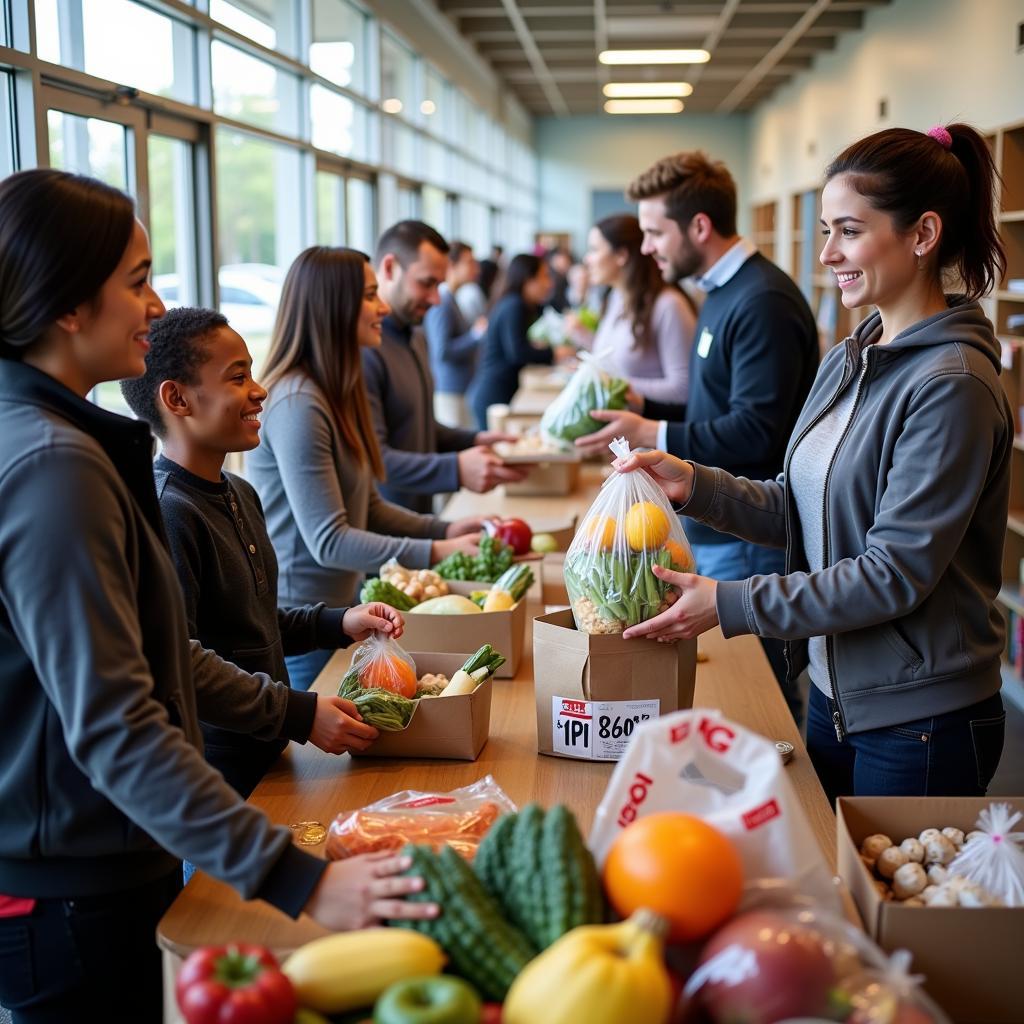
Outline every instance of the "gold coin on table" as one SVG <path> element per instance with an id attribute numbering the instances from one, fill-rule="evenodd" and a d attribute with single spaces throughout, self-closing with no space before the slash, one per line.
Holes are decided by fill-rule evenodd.
<path id="1" fill-rule="evenodd" d="M 322 823 L 314 821 L 304 821 L 291 824 L 290 828 L 296 833 L 296 842 L 301 845 L 316 845 L 324 841 L 328 830 Z"/>
<path id="2" fill-rule="evenodd" d="M 777 741 L 775 745 L 784 765 L 788 763 L 792 760 L 795 748 L 793 744 L 786 741 Z"/>

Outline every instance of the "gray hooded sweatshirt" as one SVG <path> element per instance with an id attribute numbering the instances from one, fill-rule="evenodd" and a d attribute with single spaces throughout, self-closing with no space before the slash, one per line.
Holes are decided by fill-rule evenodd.
<path id="1" fill-rule="evenodd" d="M 807 666 L 807 637 L 824 636 L 837 734 L 861 732 L 965 708 L 998 692 L 1005 626 L 994 601 L 1000 587 L 1014 429 L 1013 414 L 999 383 L 1000 351 L 992 326 L 977 303 L 952 300 L 948 309 L 914 325 L 884 346 L 877 345 L 882 321 L 876 312 L 825 357 L 789 443 L 782 475 L 765 483 L 734 477 L 720 469 L 696 466 L 693 493 L 681 511 L 722 531 L 762 545 L 786 548 L 786 573 L 718 583 L 718 611 L 724 635 L 753 634 L 787 640 L 791 676 Z M 793 451 L 855 377 L 859 379 L 850 417 L 826 473 L 822 517 L 824 570 L 809 572 L 795 502 L 787 482 Z"/>

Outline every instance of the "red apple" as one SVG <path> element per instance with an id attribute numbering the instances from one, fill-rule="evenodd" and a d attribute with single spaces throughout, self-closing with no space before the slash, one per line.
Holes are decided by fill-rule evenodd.
<path id="1" fill-rule="evenodd" d="M 510 546 L 516 555 L 528 554 L 531 549 L 532 531 L 528 524 L 522 520 L 517 518 L 500 519 L 495 529 L 494 534 L 497 538 Z"/>
<path id="2" fill-rule="evenodd" d="M 825 937 L 814 926 L 797 923 L 784 915 L 767 911 L 754 911 L 738 916 L 720 929 L 705 946 L 699 965 L 687 986 L 714 1024 L 769 1024 L 791 1018 L 828 1016 L 829 996 L 838 979 Z"/>

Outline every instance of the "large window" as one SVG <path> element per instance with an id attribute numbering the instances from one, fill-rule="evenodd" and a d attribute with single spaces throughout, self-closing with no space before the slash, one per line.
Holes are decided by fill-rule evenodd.
<path id="1" fill-rule="evenodd" d="M 268 48 L 293 56 L 297 54 L 298 22 L 298 5 L 291 0 L 261 0 L 257 3 L 225 0 L 210 0 L 210 17 Z"/>
<path id="2" fill-rule="evenodd" d="M 122 124 L 91 117 L 85 117 L 50 109 L 47 116 L 50 162 L 53 167 L 98 178 L 108 184 L 125 191 L 131 191 L 127 130 Z"/>
<path id="3" fill-rule="evenodd" d="M 501 232 L 507 241 L 530 238 L 536 222 L 536 175 L 529 145 L 530 123 L 511 98 L 500 121 L 458 85 L 459 69 L 435 66 L 419 53 L 428 47 L 404 34 L 405 4 L 376 5 L 360 0 L 0 0 L 0 43 L 5 61 L 0 67 L 0 178 L 20 167 L 48 165 L 97 177 L 131 194 L 152 241 L 154 285 L 167 305 L 219 304 L 263 361 L 285 272 L 297 253 L 310 244 L 350 245 L 372 254 L 382 222 L 401 216 L 422 216 L 481 250 Z M 117 409 L 123 407 L 115 384 L 93 396 Z M 395 17 L 386 23 L 369 9 L 386 7 Z"/>
<path id="4" fill-rule="evenodd" d="M 247 342 L 258 369 L 266 353 L 285 271 L 303 246 L 301 199 L 295 183 L 301 179 L 301 159 L 298 150 L 223 127 L 216 134 L 220 309 Z"/>
<path id="5" fill-rule="evenodd" d="M 368 18 L 347 0 L 312 0 L 312 40 L 309 51 L 309 67 L 326 79 L 364 94 L 368 92 L 369 73 L 367 33 Z"/>
<path id="6" fill-rule="evenodd" d="M 17 168 L 12 95 L 13 83 L 12 74 L 0 70 L 0 178 L 5 177 Z"/>
<path id="7" fill-rule="evenodd" d="M 216 39 L 212 45 L 212 74 L 215 111 L 223 116 L 284 134 L 293 135 L 299 133 L 298 78 L 277 68 L 272 64 Z"/>
<path id="8" fill-rule="evenodd" d="M 193 61 L 193 30 L 184 23 L 129 0 L 35 0 L 37 51 L 42 60 L 71 67 L 117 83 L 187 102 L 195 100 Z"/>

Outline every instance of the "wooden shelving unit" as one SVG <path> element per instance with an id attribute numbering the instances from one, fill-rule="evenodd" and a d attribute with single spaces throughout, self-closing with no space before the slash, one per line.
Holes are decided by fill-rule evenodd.
<path id="1" fill-rule="evenodd" d="M 775 201 L 754 205 L 751 209 L 753 231 L 750 239 L 758 248 L 767 259 L 775 261 L 777 236 L 776 229 L 776 221 L 777 205 Z"/>
<path id="2" fill-rule="evenodd" d="M 998 599 L 1008 620 L 1007 641 L 1003 674 L 1005 695 L 1019 705 L 1024 703 L 1023 656 L 1018 652 L 1024 645 L 1024 416 L 1024 292 L 1010 288 L 1010 281 L 1024 281 L 1024 121 L 992 131 L 987 138 L 1003 182 L 998 211 L 999 229 L 1007 253 L 1007 270 L 1004 279 L 986 301 L 986 310 L 995 327 L 1003 349 L 1004 363 L 1001 381 L 1015 415 L 1017 435 L 1012 452 L 1010 508 L 1005 538 L 1003 564 L 1003 586 Z"/>

